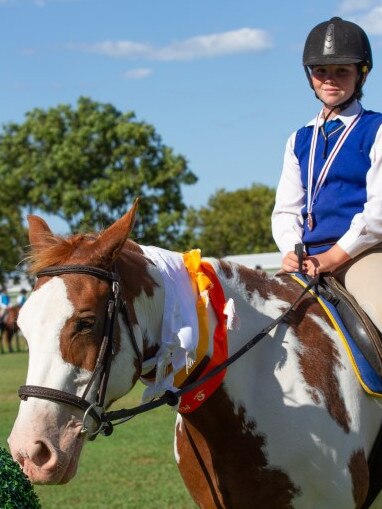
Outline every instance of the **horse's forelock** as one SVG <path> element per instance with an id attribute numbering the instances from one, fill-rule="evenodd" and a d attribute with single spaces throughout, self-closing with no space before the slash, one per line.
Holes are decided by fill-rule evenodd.
<path id="1" fill-rule="evenodd" d="M 33 275 L 45 268 L 51 266 L 63 264 L 69 261 L 73 256 L 77 252 L 83 247 L 93 244 L 97 237 L 93 234 L 76 234 L 67 238 L 59 235 L 53 235 L 49 236 L 50 244 L 42 249 L 32 248 L 27 260 L 29 264 L 29 272 Z"/>

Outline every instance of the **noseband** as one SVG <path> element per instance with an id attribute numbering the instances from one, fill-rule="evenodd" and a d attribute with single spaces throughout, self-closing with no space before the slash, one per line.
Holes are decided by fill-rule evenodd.
<path id="1" fill-rule="evenodd" d="M 45 399 L 68 404 L 77 407 L 84 411 L 81 433 L 88 434 L 89 441 L 93 439 L 100 433 L 108 437 L 113 431 L 113 425 L 107 420 L 103 419 L 105 394 L 110 373 L 112 358 L 115 353 L 113 333 L 119 309 L 122 305 L 132 344 L 139 363 L 139 374 L 142 369 L 142 355 L 139 350 L 125 303 L 121 302 L 120 291 L 120 279 L 118 274 L 97 267 L 78 265 L 62 265 L 49 267 L 38 272 L 35 277 L 50 277 L 67 274 L 85 274 L 108 282 L 110 286 L 109 296 L 105 316 L 103 337 L 95 368 L 89 381 L 81 397 L 59 390 L 45 387 L 30 385 L 24 385 L 19 388 L 18 394 L 22 400 L 26 400 L 30 397 Z M 99 375 L 99 382 L 96 399 L 92 404 L 85 398 Z M 96 432 L 90 432 L 86 425 L 86 420 L 88 416 L 92 417 L 97 425 Z M 101 416 L 96 412 L 95 407 L 102 408 Z"/>

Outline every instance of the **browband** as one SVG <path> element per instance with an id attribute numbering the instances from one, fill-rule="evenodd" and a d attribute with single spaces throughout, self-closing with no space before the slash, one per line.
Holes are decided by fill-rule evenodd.
<path id="1" fill-rule="evenodd" d="M 36 273 L 37 278 L 45 276 L 54 276 L 73 273 L 90 275 L 111 282 L 121 280 L 118 274 L 114 272 L 110 272 L 100 268 L 96 267 L 80 265 L 59 265 L 57 266 L 51 266 L 41 270 Z"/>

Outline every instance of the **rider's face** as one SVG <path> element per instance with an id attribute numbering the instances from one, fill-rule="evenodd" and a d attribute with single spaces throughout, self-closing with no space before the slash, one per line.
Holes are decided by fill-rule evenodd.
<path id="1" fill-rule="evenodd" d="M 313 87 L 317 95 L 320 99 L 327 107 L 332 108 L 344 102 L 350 98 L 354 92 L 358 77 L 358 70 L 356 64 L 343 64 L 339 65 L 335 64 L 330 64 L 326 65 L 317 65 L 312 67 L 311 75 Z"/>

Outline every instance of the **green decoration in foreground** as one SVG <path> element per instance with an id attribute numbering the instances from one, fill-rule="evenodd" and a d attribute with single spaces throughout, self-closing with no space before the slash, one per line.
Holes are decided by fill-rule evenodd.
<path id="1" fill-rule="evenodd" d="M 41 505 L 32 485 L 17 463 L 12 458 L 6 449 L 0 447 L 0 509 L 41 509 Z"/>

